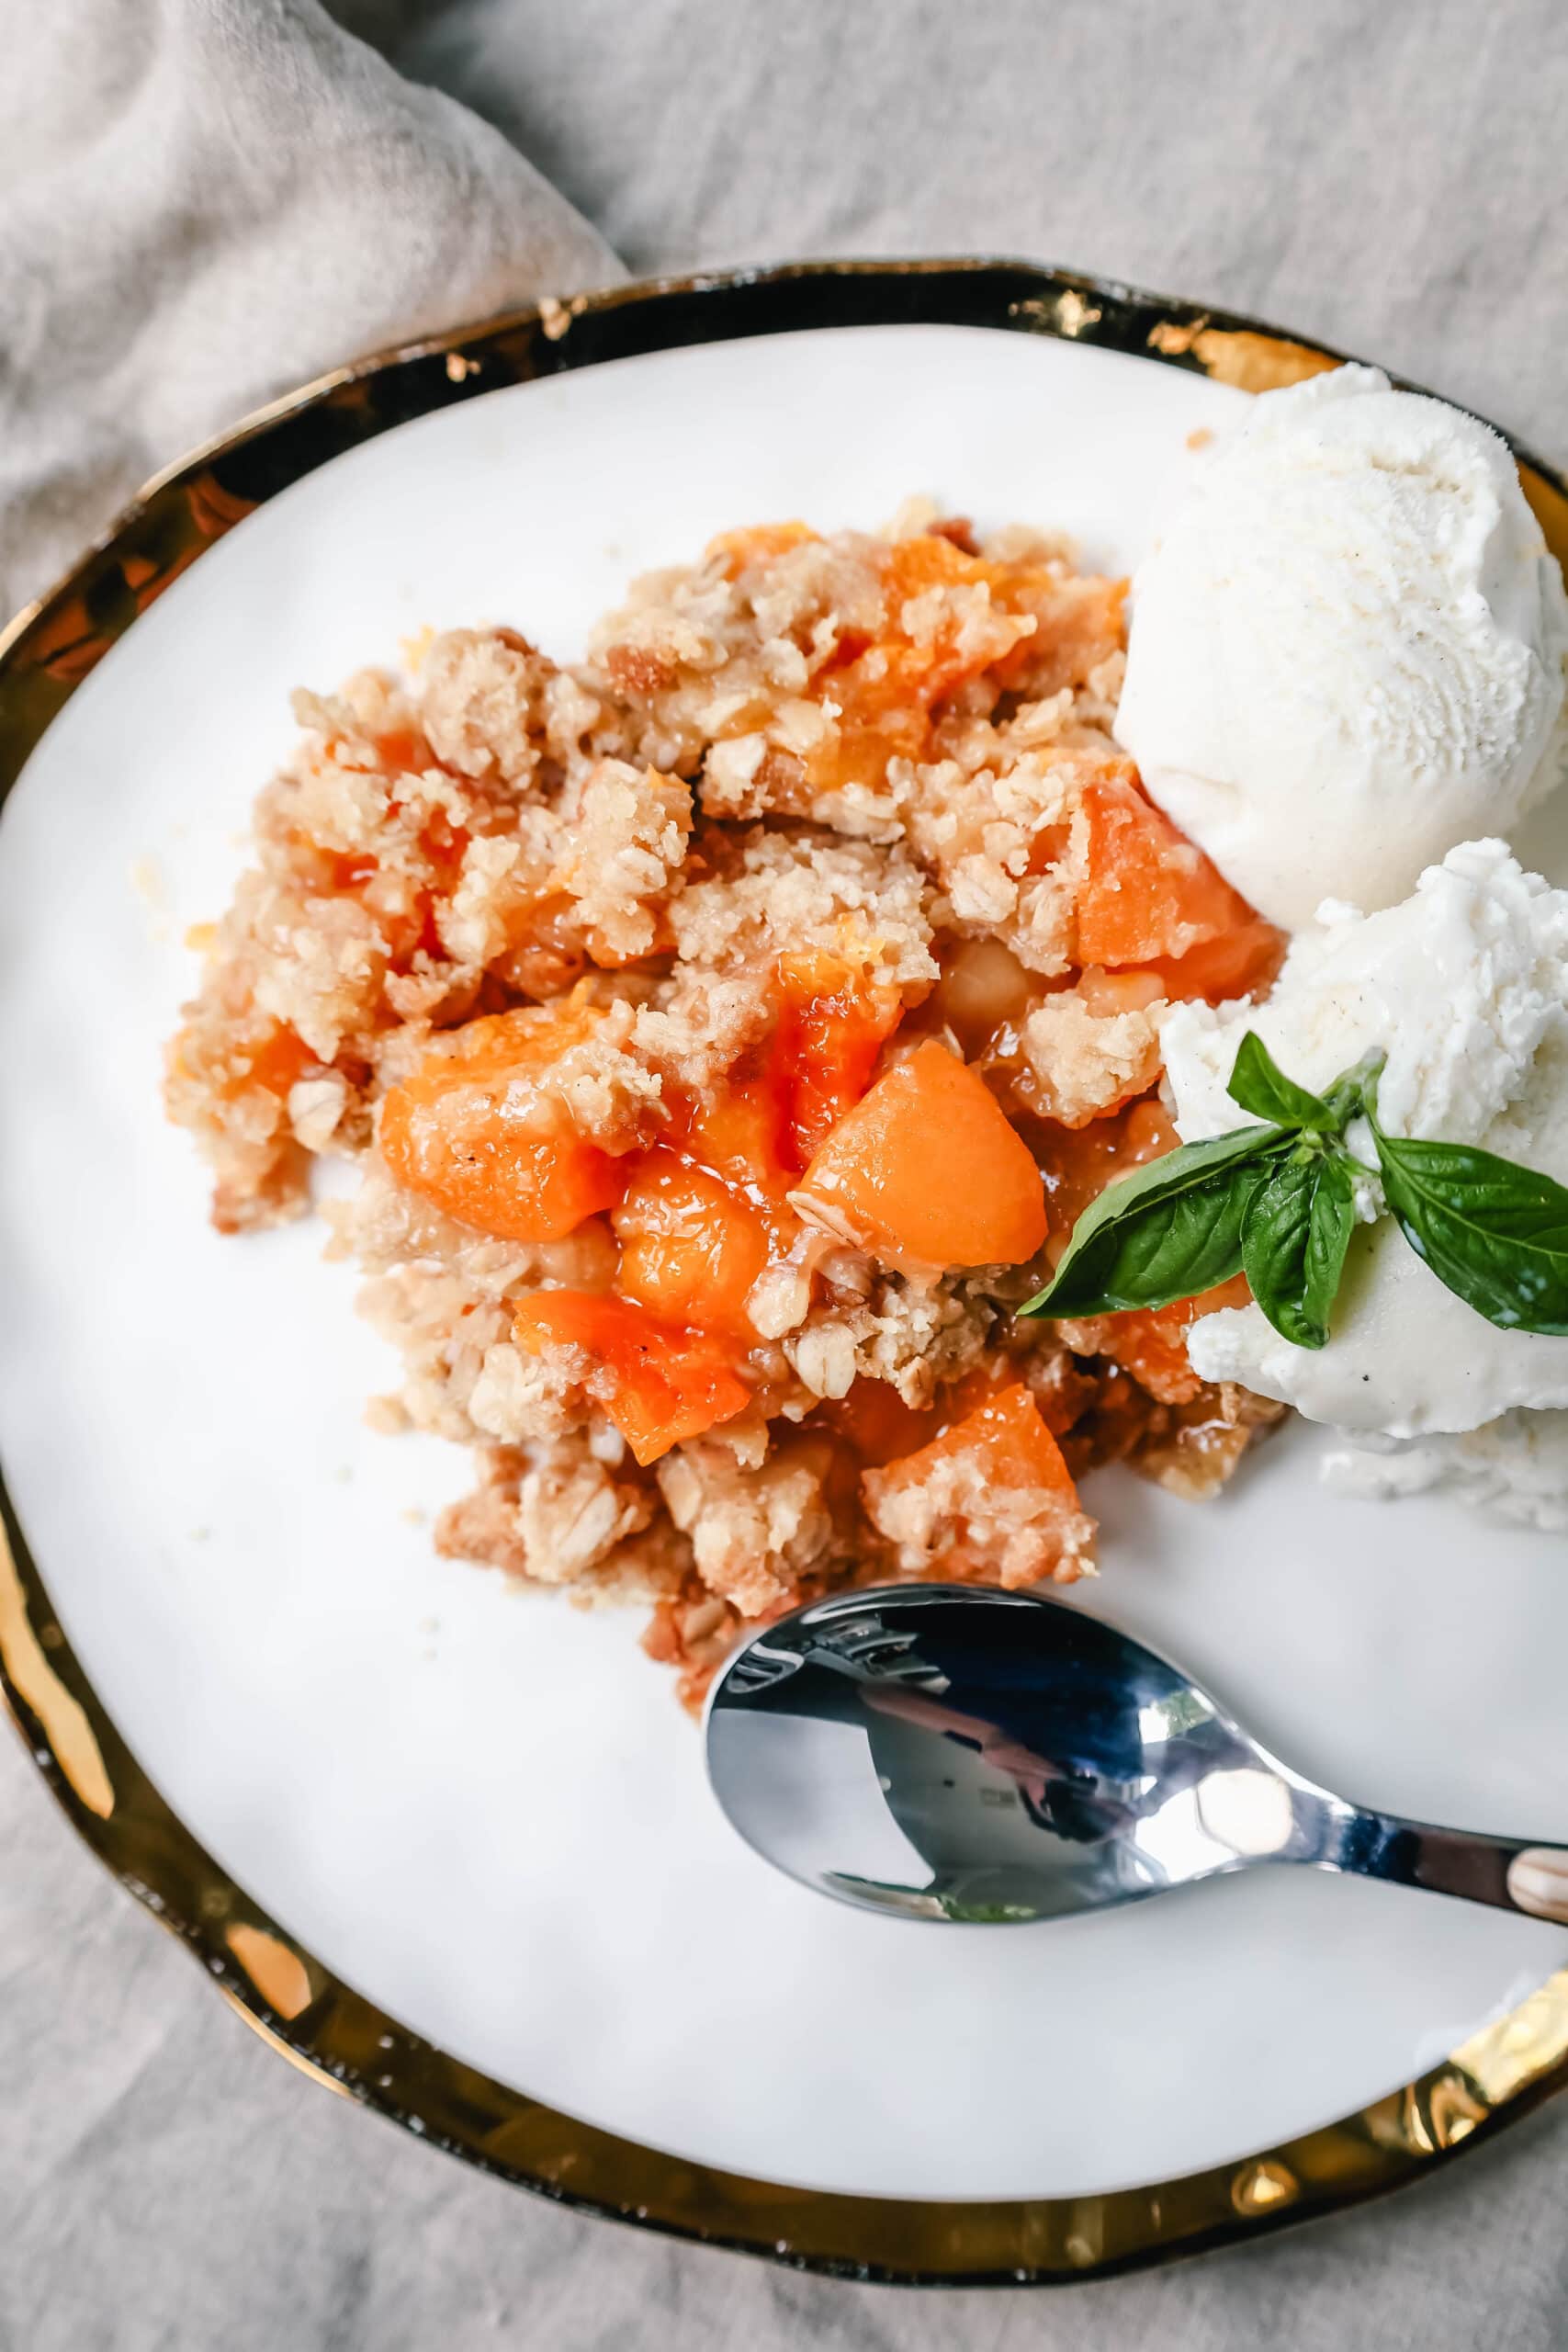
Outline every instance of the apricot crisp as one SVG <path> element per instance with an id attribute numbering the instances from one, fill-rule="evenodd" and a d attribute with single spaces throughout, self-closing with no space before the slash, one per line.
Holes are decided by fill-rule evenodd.
<path id="1" fill-rule="evenodd" d="M 767 522 L 723 534 L 694 565 L 640 581 L 570 664 L 504 627 L 436 636 L 411 675 L 364 672 L 332 696 L 299 695 L 299 746 L 257 802 L 255 845 L 170 1054 L 166 1100 L 212 1165 L 216 1223 L 237 1231 L 302 1213 L 322 1154 L 356 1163 L 357 1191 L 325 1204 L 335 1251 L 362 1268 L 365 1310 L 401 1353 L 400 1385 L 376 1411 L 475 1448 L 479 1483 L 439 1523 L 440 1550 L 530 1581 L 653 1604 L 646 1642 L 692 1699 L 743 1629 L 840 1582 L 954 1576 L 1019 1586 L 1091 1572 L 1096 1532 L 1075 1482 L 1113 1458 L 1193 1496 L 1217 1487 L 1273 1408 L 1195 1377 L 1179 1314 L 1061 1327 L 1013 1317 L 1102 1186 L 1176 1140 L 1159 1102 L 1159 1021 L 1168 1001 L 1266 988 L 1281 944 L 1151 803 L 1109 732 L 1122 677 L 1123 583 L 1077 572 L 1056 540 L 909 509 L 885 536 Z"/>

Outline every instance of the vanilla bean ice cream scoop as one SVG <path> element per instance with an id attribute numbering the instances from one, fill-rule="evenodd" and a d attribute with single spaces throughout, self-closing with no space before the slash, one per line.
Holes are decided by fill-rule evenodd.
<path id="1" fill-rule="evenodd" d="M 1126 682 L 1115 729 L 1152 796 L 1264 916 L 1292 931 L 1310 923 L 1322 899 L 1349 899 L 1367 913 L 1394 904 L 1459 841 L 1504 834 L 1558 780 L 1568 616 L 1562 575 L 1525 497 L 1507 445 L 1480 422 L 1430 397 L 1394 390 L 1379 369 L 1349 365 L 1257 400 L 1240 428 L 1201 459 L 1190 489 L 1135 578 Z"/>
<path id="2" fill-rule="evenodd" d="M 1266 1002 L 1171 1006 L 1160 1033 L 1176 1125 L 1185 1142 L 1225 1132 L 1245 1118 L 1226 1090 L 1242 1035 L 1255 1029 L 1288 1075 L 1317 1090 L 1371 1051 L 1385 1053 L 1378 1113 L 1387 1133 L 1475 1145 L 1568 1183 L 1568 893 L 1523 870 L 1500 840 L 1459 843 L 1398 907 L 1369 915 L 1336 903 L 1293 944 L 1274 990 Z M 1448 1484 L 1506 1517 L 1560 1531 L 1568 1527 L 1568 1338 L 1495 1327 L 1442 1284 L 1381 1210 L 1381 1189 L 1370 1170 L 1326 1346 L 1306 1351 L 1281 1338 L 1255 1304 L 1201 1317 L 1189 1336 L 1190 1362 L 1207 1380 L 1233 1380 L 1339 1430 L 1345 1442 L 1332 1466 L 1337 1483 L 1373 1495 Z M 1370 1133 L 1354 1122 L 1347 1140 L 1364 1163 L 1376 1160 Z"/>

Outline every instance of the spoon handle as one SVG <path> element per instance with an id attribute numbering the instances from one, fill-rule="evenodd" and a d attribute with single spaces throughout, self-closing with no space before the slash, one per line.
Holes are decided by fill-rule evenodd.
<path id="1" fill-rule="evenodd" d="M 1334 1866 L 1344 1871 L 1435 1891 L 1568 1924 L 1568 1850 L 1452 1830 L 1379 1814 L 1358 1813 L 1345 1826 Z"/>

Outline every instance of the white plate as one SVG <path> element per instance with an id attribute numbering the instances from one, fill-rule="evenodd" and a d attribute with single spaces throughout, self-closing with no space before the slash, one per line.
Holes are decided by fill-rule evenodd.
<path id="1" fill-rule="evenodd" d="M 928 1931 L 829 1905 L 773 1874 L 727 1831 L 705 1786 L 698 1737 L 637 1645 L 636 1614 L 585 1614 L 433 1555 L 426 1517 L 467 1482 L 455 1449 L 368 1434 L 361 1407 L 396 1368 L 352 1311 L 352 1277 L 320 1261 L 321 1229 L 220 1240 L 205 1225 L 205 1177 L 158 1107 L 161 1047 L 196 977 L 182 933 L 227 900 L 253 795 L 291 738 L 289 688 L 333 685 L 423 625 L 510 621 L 563 659 L 639 569 L 689 558 L 713 531 L 757 517 L 876 526 L 911 490 L 979 518 L 1066 526 L 1096 567 L 1132 564 L 1193 429 L 1227 424 L 1245 394 L 1119 352 L 969 327 L 840 328 L 658 352 L 475 398 L 376 438 L 272 498 L 155 604 L 76 692 L 34 752 L 0 824 L 0 1040 L 7 1136 L 0 1169 L 0 1441 L 18 1515 L 73 1647 L 120 1732 L 172 1807 L 238 1883 L 333 1972 L 441 2048 L 549 2105 L 679 2157 L 803 2188 L 945 2199 L 1077 2198 L 1217 2165 L 1365 2106 L 1436 2063 L 1568 1961 L 1563 1931 L 1418 1894 L 1287 1871 L 1256 1873 L 1119 1914 L 1032 1929 Z M 1568 1841 L 1568 1586 L 1560 1541 L 1493 1529 L 1437 1504 L 1352 1505 L 1321 1494 L 1308 1434 L 1268 1445 L 1215 1505 L 1189 1509 L 1115 1472 L 1096 1479 L 1104 1577 L 1084 1598 L 1190 1664 L 1293 1762 L 1367 1803 L 1472 1826 Z"/>

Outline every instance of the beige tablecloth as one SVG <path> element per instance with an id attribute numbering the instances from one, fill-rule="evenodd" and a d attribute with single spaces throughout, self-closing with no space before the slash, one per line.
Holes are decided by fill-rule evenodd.
<path id="1" fill-rule="evenodd" d="M 1382 361 L 1496 417 L 1559 462 L 1568 457 L 1568 17 L 1551 0 L 340 0 L 339 16 L 409 76 L 475 108 L 499 136 L 338 42 L 305 0 L 0 0 L 7 62 L 0 87 L 0 570 L 18 597 L 102 521 L 136 474 L 280 384 L 404 330 L 614 271 L 611 249 L 636 271 L 810 254 L 983 250 L 1052 259 L 1260 313 Z M 183 1956 L 78 1850 L 13 1741 L 0 1741 L 0 2352 L 476 2352 L 511 2342 L 561 2352 L 782 2352 L 788 2347 L 1180 2352 L 1547 2352 L 1568 2345 L 1568 2103 L 1387 2206 L 1152 2277 L 1064 2292 L 923 2295 L 831 2284 L 582 2221 L 487 2182 L 309 2086 L 240 2028 Z"/>

